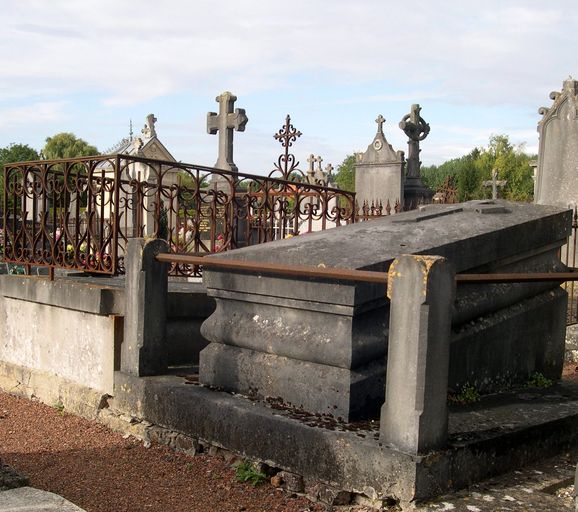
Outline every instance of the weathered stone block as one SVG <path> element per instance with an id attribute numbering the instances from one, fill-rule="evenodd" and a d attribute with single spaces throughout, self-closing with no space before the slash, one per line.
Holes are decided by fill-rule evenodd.
<path id="1" fill-rule="evenodd" d="M 168 264 L 156 262 L 155 256 L 159 253 L 168 251 L 168 243 L 160 239 L 153 239 L 146 242 L 142 239 L 129 239 L 127 255 L 125 262 L 126 266 L 124 338 L 121 349 L 121 370 L 139 376 L 158 374 L 165 370 L 167 365 L 166 334 L 166 312 L 168 281 Z"/>
<path id="2" fill-rule="evenodd" d="M 390 267 L 388 275 L 388 296 L 391 302 L 388 361 L 387 366 L 386 400 L 381 412 L 380 439 L 403 451 L 414 454 L 423 453 L 444 447 L 447 436 L 447 396 L 450 349 L 451 308 L 455 294 L 455 276 L 453 270 L 446 260 L 439 257 L 413 256 L 407 255 L 396 259 Z"/>

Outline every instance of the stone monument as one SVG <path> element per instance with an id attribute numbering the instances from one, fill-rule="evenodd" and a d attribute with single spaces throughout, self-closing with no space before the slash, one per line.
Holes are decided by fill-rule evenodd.
<path id="1" fill-rule="evenodd" d="M 556 91 L 549 94 L 554 103 L 548 108 L 544 107 L 538 110 L 543 117 L 538 124 L 539 142 L 539 152 L 534 201 L 538 204 L 548 204 L 563 207 L 569 207 L 575 204 L 578 198 L 578 82 L 570 77 L 564 81 L 561 93 Z"/>
<path id="2" fill-rule="evenodd" d="M 422 183 L 420 169 L 421 163 L 419 157 L 420 150 L 419 143 L 426 138 L 430 131 L 430 125 L 423 120 L 420 114 L 421 109 L 419 104 L 413 104 L 410 110 L 410 114 L 405 115 L 400 122 L 399 126 L 408 137 L 408 150 L 407 167 L 404 185 L 404 202 L 403 206 L 405 210 L 415 209 L 420 204 L 426 204 L 431 202 L 434 192 Z"/>
<path id="3" fill-rule="evenodd" d="M 219 105 L 219 114 L 212 112 L 207 113 L 207 130 L 209 134 L 219 134 L 219 145 L 218 158 L 215 167 L 219 169 L 236 172 L 239 170 L 233 160 L 233 131 L 244 131 L 248 120 L 244 109 L 233 109 L 234 104 L 237 99 L 231 92 L 226 91 L 215 98 Z"/>
<path id="4" fill-rule="evenodd" d="M 373 141 L 368 147 L 365 153 L 359 157 L 355 165 L 355 185 L 357 205 L 360 211 L 366 203 L 369 208 L 372 203 L 376 206 L 381 203 L 385 209 L 388 202 L 393 210 L 394 204 L 403 202 L 404 192 L 403 174 L 404 162 L 404 151 L 395 151 L 385 138 L 383 131 L 384 117 L 380 114 L 376 120 L 378 128 Z"/>
<path id="5" fill-rule="evenodd" d="M 323 158 L 315 155 L 311 153 L 307 160 L 309 165 L 306 178 L 307 183 L 325 186 L 331 186 L 333 166 L 329 163 L 323 171 L 322 167 Z M 316 163 L 318 167 L 314 167 Z"/>
<path id="6" fill-rule="evenodd" d="M 430 360 L 437 369 L 436 357 L 403 346 L 403 337 L 389 331 L 408 324 L 418 347 L 423 341 L 414 330 L 439 334 L 449 329 L 427 301 L 439 301 L 434 290 L 424 289 L 420 280 L 397 290 L 426 290 L 390 322 L 390 305 L 383 284 L 345 281 L 339 278 L 310 278 L 298 274 L 284 277 L 230 269 L 205 269 L 203 276 L 208 295 L 216 300 L 217 308 L 202 326 L 203 335 L 211 342 L 200 355 L 200 383 L 250 395 L 275 398 L 313 413 L 328 414 L 348 420 L 377 416 L 384 399 L 388 342 L 397 339 L 397 349 L 391 355 L 419 388 L 420 379 L 410 361 Z M 414 211 L 242 249 L 208 258 L 225 258 L 255 262 L 388 272 L 391 262 L 407 254 L 444 257 L 457 273 L 546 272 L 566 269 L 556 254 L 570 232 L 572 212 L 549 206 L 486 200 L 450 205 L 428 205 Z M 432 340 L 432 350 L 450 350 L 447 379 L 440 373 L 436 381 L 457 391 L 468 384 L 483 392 L 498 390 L 511 383 L 525 383 L 534 371 L 553 379 L 560 378 L 563 362 L 567 295 L 557 282 L 500 284 L 465 284 L 457 287 L 456 300 L 444 299 L 451 315 L 450 340 Z M 421 259 L 432 278 L 429 260 Z M 402 271 L 389 273 L 393 278 Z"/>

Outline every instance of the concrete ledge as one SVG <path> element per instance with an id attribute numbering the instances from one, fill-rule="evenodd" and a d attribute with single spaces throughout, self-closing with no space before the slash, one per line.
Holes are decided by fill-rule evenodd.
<path id="1" fill-rule="evenodd" d="M 110 402 L 110 409 L 219 446 L 246 456 L 262 460 L 270 465 L 304 476 L 306 480 L 322 482 L 344 490 L 378 498 L 392 498 L 405 502 L 421 500 L 463 487 L 487 477 L 504 472 L 565 449 L 578 441 L 578 384 L 566 383 L 547 390 L 542 390 L 484 398 L 482 402 L 473 406 L 450 409 L 449 422 L 450 438 L 446 449 L 421 456 L 413 456 L 393 450 L 378 440 L 379 422 L 348 424 L 335 422 L 323 417 L 286 409 L 192 384 L 184 378 L 173 376 L 137 378 L 117 372 L 115 376 L 115 397 Z M 527 400 L 528 393 L 533 394 L 535 399 Z"/>
<path id="2" fill-rule="evenodd" d="M 46 278 L 34 276 L 1 275 L 0 280 L 0 294 L 6 297 L 18 299 L 100 315 L 124 315 L 124 289 L 116 287 L 110 287 L 76 281 L 72 279 L 63 278 L 52 281 Z"/>
<path id="3" fill-rule="evenodd" d="M 412 456 L 389 450 L 374 439 L 360 437 L 357 432 L 332 430 L 315 427 L 256 401 L 194 385 L 187 385 L 185 379 L 169 376 L 137 378 L 116 371 L 115 378 L 115 398 L 110 402 L 111 408 L 161 426 L 198 437 L 249 457 L 254 457 L 305 477 L 339 485 L 355 492 L 388 496 L 414 496 L 415 468 L 417 459 Z M 366 436 L 375 435 L 365 432 Z"/>
<path id="4" fill-rule="evenodd" d="M 85 512 L 84 510 L 59 495 L 30 487 L 23 487 L 6 491 L 0 493 L 0 512 L 30 512 L 34 511 L 41 512 Z"/>

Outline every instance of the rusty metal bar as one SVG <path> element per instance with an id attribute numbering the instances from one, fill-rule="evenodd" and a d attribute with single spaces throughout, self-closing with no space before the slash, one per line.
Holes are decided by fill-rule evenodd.
<path id="1" fill-rule="evenodd" d="M 193 256 L 186 254 L 163 253 L 156 256 L 157 260 L 161 262 L 194 265 L 201 265 L 208 268 L 216 268 L 249 271 L 258 273 L 285 276 L 294 276 L 333 279 L 349 281 L 360 281 L 387 284 L 387 273 L 370 271 L 364 271 L 340 268 L 330 268 L 300 265 L 284 265 L 268 263 L 260 263 L 230 259 L 215 259 L 208 256 Z"/>
<path id="2" fill-rule="evenodd" d="M 195 265 L 201 265 L 208 268 L 239 270 L 275 275 L 338 279 L 347 281 L 368 282 L 382 284 L 387 284 L 387 272 L 366 271 L 342 268 L 332 268 L 298 265 L 285 265 L 273 263 L 255 262 L 231 259 L 216 259 L 205 256 L 166 253 L 157 255 L 157 260 L 162 262 Z M 456 280 L 457 284 L 478 284 L 557 281 L 561 282 L 578 280 L 578 269 L 571 269 L 572 272 L 517 273 L 483 274 L 456 274 Z"/>
<path id="3" fill-rule="evenodd" d="M 459 284 L 474 284 L 481 283 L 485 284 L 498 283 L 537 282 L 542 282 L 555 281 L 559 282 L 574 281 L 578 281 L 578 269 L 571 269 L 574 271 L 568 272 L 520 273 L 475 274 L 456 274 L 456 282 Z"/>

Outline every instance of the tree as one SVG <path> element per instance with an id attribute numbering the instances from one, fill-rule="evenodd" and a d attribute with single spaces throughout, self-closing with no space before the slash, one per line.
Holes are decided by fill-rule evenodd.
<path id="1" fill-rule="evenodd" d="M 334 180 L 338 187 L 342 190 L 353 192 L 355 191 L 355 172 L 356 154 L 346 156 L 344 160 L 338 167 Z"/>
<path id="2" fill-rule="evenodd" d="M 17 144 L 13 143 L 8 146 L 0 149 L 0 198 L 3 197 L 4 187 L 4 165 L 10 163 L 35 160 L 39 160 L 39 155 L 37 151 L 26 144 Z M 8 204 L 12 205 L 12 200 L 9 197 Z"/>
<path id="3" fill-rule="evenodd" d="M 73 133 L 63 132 L 47 138 L 46 143 L 42 151 L 43 157 L 49 160 L 99 155 L 97 148 L 89 144 L 82 139 L 76 137 Z"/>
<path id="4" fill-rule="evenodd" d="M 0 168 L 3 168 L 4 164 L 25 161 L 37 160 L 39 159 L 39 155 L 37 151 L 26 144 L 17 144 L 13 143 L 8 146 L 0 149 Z"/>

